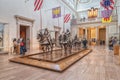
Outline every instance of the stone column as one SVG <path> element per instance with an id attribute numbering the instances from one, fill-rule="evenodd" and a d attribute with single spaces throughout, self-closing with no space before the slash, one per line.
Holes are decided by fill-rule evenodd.
<path id="1" fill-rule="evenodd" d="M 98 30 L 98 25 L 96 28 L 96 40 L 98 40 L 98 33 L 99 35 Z"/>
<path id="2" fill-rule="evenodd" d="M 106 25 L 106 46 L 108 46 L 109 40 L 109 25 Z"/>
<path id="3" fill-rule="evenodd" d="M 85 28 L 85 37 L 87 40 L 87 28 Z"/>

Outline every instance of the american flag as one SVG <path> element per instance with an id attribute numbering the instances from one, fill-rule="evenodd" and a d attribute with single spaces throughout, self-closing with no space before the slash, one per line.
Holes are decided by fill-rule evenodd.
<path id="1" fill-rule="evenodd" d="M 35 0 L 34 5 L 34 11 L 36 11 L 40 10 L 41 6 L 42 6 L 43 0 Z"/>
<path id="2" fill-rule="evenodd" d="M 109 10 L 113 10 L 114 8 L 114 2 L 115 4 L 114 0 L 102 0 L 102 2 L 100 2 L 101 6 L 102 6 L 106 9 Z"/>
<path id="3" fill-rule="evenodd" d="M 69 22 L 70 18 L 70 14 L 66 14 L 64 17 L 64 23 L 65 23 Z"/>

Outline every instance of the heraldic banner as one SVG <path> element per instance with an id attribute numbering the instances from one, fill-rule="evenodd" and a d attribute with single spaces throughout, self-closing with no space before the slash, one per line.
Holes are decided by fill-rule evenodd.
<path id="1" fill-rule="evenodd" d="M 57 18 L 61 17 L 61 7 L 55 7 L 57 8 L 53 8 L 52 11 L 52 18 Z"/>

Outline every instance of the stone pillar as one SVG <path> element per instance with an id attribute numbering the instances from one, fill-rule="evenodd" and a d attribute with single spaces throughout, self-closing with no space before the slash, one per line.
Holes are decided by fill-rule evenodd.
<path id="1" fill-rule="evenodd" d="M 85 28 L 85 37 L 87 40 L 87 28 Z"/>
<path id="2" fill-rule="evenodd" d="M 73 39 L 76 34 L 77 34 L 78 37 L 79 35 L 79 27 L 77 26 L 72 26 L 71 29 L 71 35 Z"/>
<path id="3" fill-rule="evenodd" d="M 98 40 L 98 27 L 96 27 L 96 40 Z"/>
<path id="4" fill-rule="evenodd" d="M 109 25 L 106 25 L 106 46 L 108 46 L 109 40 Z"/>
<path id="5" fill-rule="evenodd" d="M 117 1 L 116 5 L 117 7 L 117 11 L 116 9 L 117 13 L 118 25 L 118 31 L 119 35 L 118 36 L 120 41 L 120 14 L 119 16 L 120 12 L 120 1 L 118 0 Z"/>

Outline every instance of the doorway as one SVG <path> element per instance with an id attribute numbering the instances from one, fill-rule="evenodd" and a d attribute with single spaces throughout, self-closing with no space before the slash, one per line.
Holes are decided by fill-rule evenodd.
<path id="1" fill-rule="evenodd" d="M 79 37 L 81 38 L 85 38 L 85 36 L 86 30 L 83 28 L 79 28 Z"/>
<path id="2" fill-rule="evenodd" d="M 59 40 L 58 40 L 60 33 L 61 29 L 62 28 L 58 26 L 54 26 L 54 33 L 55 31 L 54 36 L 55 42 L 55 46 L 59 46 Z"/>
<path id="3" fill-rule="evenodd" d="M 100 43 L 102 41 L 105 45 L 106 39 L 106 28 L 99 28 L 99 39 Z"/>
<path id="4" fill-rule="evenodd" d="M 96 28 L 88 28 L 87 31 L 87 39 L 89 40 L 96 39 L 97 35 L 96 33 L 96 31 L 97 33 Z"/>
<path id="5" fill-rule="evenodd" d="M 25 46 L 29 51 L 30 47 L 30 28 L 31 27 L 27 26 L 20 25 L 20 38 L 23 38 L 25 43 Z"/>
<path id="6" fill-rule="evenodd" d="M 58 39 L 59 35 L 59 32 L 57 31 L 55 31 L 55 38 L 56 46 L 60 45 L 57 43 L 59 43 Z"/>

